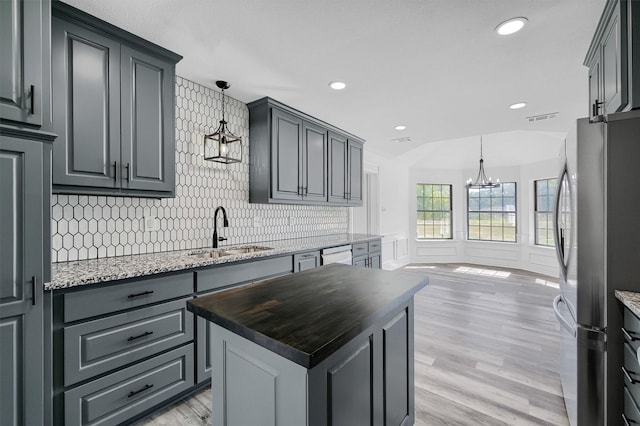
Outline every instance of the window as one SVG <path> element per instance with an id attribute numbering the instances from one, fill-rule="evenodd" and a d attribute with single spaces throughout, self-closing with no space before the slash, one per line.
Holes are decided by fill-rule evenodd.
<path id="1" fill-rule="evenodd" d="M 452 239 L 452 218 L 451 185 L 441 184 L 417 184 L 417 239 Z"/>
<path id="2" fill-rule="evenodd" d="M 499 188 L 486 188 L 480 189 L 468 188 L 468 240 L 474 240 L 516 242 L 516 182 L 511 182 L 501 183 Z"/>
<path id="3" fill-rule="evenodd" d="M 557 179 L 555 178 L 537 180 L 534 182 L 535 198 L 535 244 L 543 246 L 554 246 L 553 219 L 553 207 L 555 199 L 557 186 Z"/>

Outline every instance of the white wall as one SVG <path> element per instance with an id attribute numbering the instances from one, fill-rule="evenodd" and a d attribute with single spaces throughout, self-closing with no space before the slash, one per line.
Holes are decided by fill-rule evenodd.
<path id="1" fill-rule="evenodd" d="M 477 169 L 438 169 L 431 167 L 417 167 L 409 168 L 400 161 L 371 155 L 370 159 L 377 161 L 380 181 L 381 231 L 383 237 L 383 261 L 390 262 L 390 250 L 397 250 L 396 240 L 407 237 L 408 256 L 400 263 L 395 258 L 394 266 L 410 263 L 469 263 L 528 270 L 555 277 L 559 273 L 555 248 L 535 246 L 534 229 L 534 180 L 557 176 L 560 166 L 558 158 L 525 165 L 510 167 L 486 167 L 493 178 L 499 177 L 502 182 L 517 182 L 517 243 L 467 241 L 465 180 L 477 174 Z M 452 185 L 453 201 L 453 238 L 449 240 L 417 240 L 415 225 L 417 216 L 415 187 L 416 183 L 439 183 Z M 388 242 L 385 254 L 385 238 Z"/>

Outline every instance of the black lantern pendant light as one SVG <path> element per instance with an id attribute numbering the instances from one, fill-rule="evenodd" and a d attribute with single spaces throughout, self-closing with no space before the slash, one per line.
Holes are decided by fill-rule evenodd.
<path id="1" fill-rule="evenodd" d="M 487 188 L 496 188 L 500 187 L 499 179 L 496 180 L 496 182 L 492 182 L 491 177 L 487 178 L 485 173 L 484 166 L 483 154 L 482 145 L 483 141 L 481 136 L 481 148 L 479 170 L 474 182 L 470 177 L 467 181 L 466 188 L 474 188 L 478 189 Z"/>
<path id="2" fill-rule="evenodd" d="M 207 160 L 226 164 L 242 162 L 242 141 L 241 137 L 235 135 L 228 130 L 225 118 L 225 103 L 224 90 L 230 88 L 230 84 L 225 81 L 216 81 L 216 86 L 222 90 L 222 120 L 220 120 L 218 128 L 211 134 L 204 136 L 204 159 Z"/>

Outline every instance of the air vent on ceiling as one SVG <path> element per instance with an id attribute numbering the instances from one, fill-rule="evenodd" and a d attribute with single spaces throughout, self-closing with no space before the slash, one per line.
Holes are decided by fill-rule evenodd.
<path id="1" fill-rule="evenodd" d="M 411 138 L 409 137 L 403 137 L 399 138 L 395 138 L 390 141 L 395 142 L 399 142 L 403 143 L 407 142 L 411 142 Z"/>
<path id="2" fill-rule="evenodd" d="M 535 122 L 552 119 L 556 118 L 559 113 L 557 112 L 552 112 L 554 113 L 549 113 L 533 116 L 526 117 L 526 119 L 530 122 Z"/>

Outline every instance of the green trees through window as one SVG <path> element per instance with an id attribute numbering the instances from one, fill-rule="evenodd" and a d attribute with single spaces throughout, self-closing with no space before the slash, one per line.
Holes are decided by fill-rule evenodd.
<path id="1" fill-rule="evenodd" d="M 543 179 L 534 181 L 535 199 L 535 244 L 545 246 L 554 246 L 553 221 L 553 209 L 557 187 L 557 178 L 551 178 L 549 179 Z"/>
<path id="2" fill-rule="evenodd" d="M 420 183 L 416 185 L 417 195 L 417 239 L 452 239 L 452 204 L 451 185 L 441 184 L 424 184 Z"/>
<path id="3" fill-rule="evenodd" d="M 481 189 L 467 188 L 468 202 L 468 240 L 474 240 L 495 241 L 516 242 L 516 182 L 507 182 L 502 184 L 497 188 L 485 188 Z"/>

